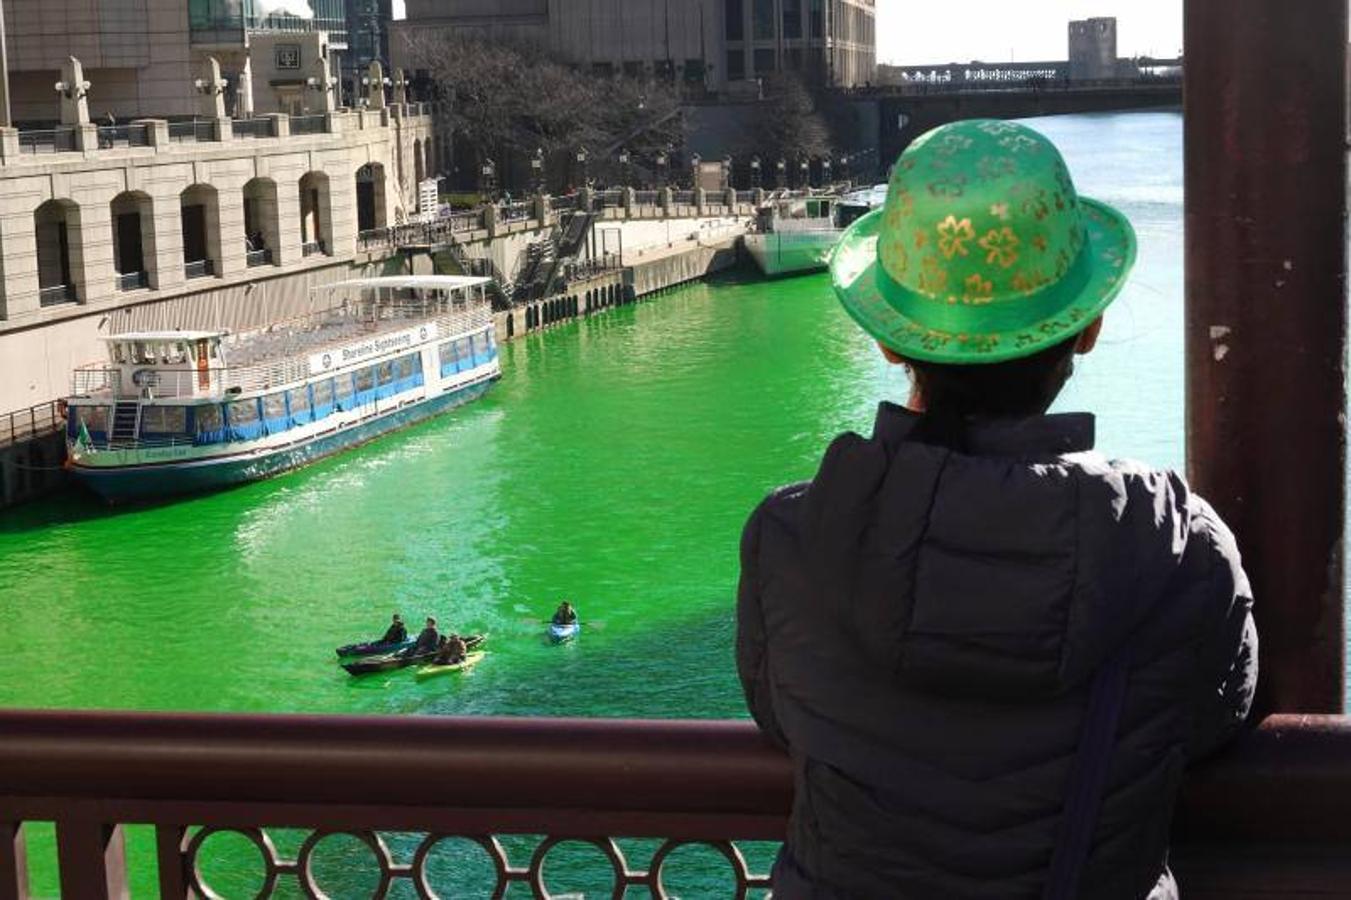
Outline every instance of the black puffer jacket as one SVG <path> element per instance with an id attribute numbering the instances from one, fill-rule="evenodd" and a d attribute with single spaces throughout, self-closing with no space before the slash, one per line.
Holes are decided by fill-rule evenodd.
<path id="1" fill-rule="evenodd" d="M 738 666 L 754 719 L 794 758 L 797 782 L 790 832 L 776 874 L 777 900 L 858 900 L 1040 898 L 1044 886 L 1093 675 L 1105 659 L 1126 648 L 1132 663 L 1104 799 L 1080 891 L 1084 898 L 1133 900 L 1176 895 L 1166 868 L 1168 826 L 1183 766 L 1232 737 L 1247 715 L 1256 679 L 1256 641 L 1249 588 L 1231 532 L 1179 476 L 1092 453 L 1092 416 L 1053 416 L 972 425 L 964 454 L 909 440 L 917 416 L 884 403 L 871 441 L 849 433 L 834 441 L 812 483 L 777 491 L 756 510 L 744 532 L 738 612 Z"/>

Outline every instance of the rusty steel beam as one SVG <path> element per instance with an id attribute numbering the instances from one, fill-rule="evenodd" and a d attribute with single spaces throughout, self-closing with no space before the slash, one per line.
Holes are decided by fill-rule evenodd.
<path id="1" fill-rule="evenodd" d="M 1286 712 L 1340 712 L 1344 694 L 1343 528 L 1345 513 L 1347 10 L 1346 0 L 1185 0 L 1185 92 L 1187 442 L 1189 478 L 1236 532 L 1256 598 L 1261 647 L 1259 710 Z"/>

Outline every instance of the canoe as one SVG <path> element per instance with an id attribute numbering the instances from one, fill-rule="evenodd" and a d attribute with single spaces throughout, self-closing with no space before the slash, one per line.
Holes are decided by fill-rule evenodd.
<path id="1" fill-rule="evenodd" d="M 580 631 L 580 621 L 562 625 L 555 623 L 550 623 L 548 630 L 550 640 L 555 643 L 560 643 L 571 639 L 578 635 Z"/>
<path id="2" fill-rule="evenodd" d="M 393 670 L 421 664 L 429 664 L 435 657 L 439 651 L 432 651 L 416 655 L 405 653 L 388 654 L 340 664 L 350 675 L 357 676 Z M 464 638 L 467 649 L 475 649 L 482 646 L 488 635 L 473 635 Z"/>
<path id="3" fill-rule="evenodd" d="M 468 654 L 461 662 L 447 665 L 425 665 L 419 668 L 415 674 L 415 678 L 420 681 L 447 674 L 469 670 L 487 655 L 481 651 Z"/>
<path id="4" fill-rule="evenodd" d="M 414 646 L 416 639 L 410 638 L 401 642 L 386 642 L 380 641 L 352 644 L 337 648 L 336 653 L 339 658 L 349 658 L 391 654 Z"/>

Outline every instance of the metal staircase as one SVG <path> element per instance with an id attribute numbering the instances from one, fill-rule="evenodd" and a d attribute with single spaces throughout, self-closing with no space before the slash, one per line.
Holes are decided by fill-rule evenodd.
<path id="1" fill-rule="evenodd" d="M 139 431 L 140 403 L 136 401 L 118 401 L 115 406 L 109 439 L 110 446 L 126 447 L 135 444 Z"/>

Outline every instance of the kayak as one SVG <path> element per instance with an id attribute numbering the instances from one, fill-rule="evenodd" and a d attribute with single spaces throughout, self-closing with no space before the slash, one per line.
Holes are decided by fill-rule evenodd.
<path id="1" fill-rule="evenodd" d="M 446 674 L 469 670 L 487 655 L 481 651 L 468 654 L 463 660 L 457 663 L 444 665 L 425 665 L 419 668 L 414 677 L 420 681 Z"/>
<path id="2" fill-rule="evenodd" d="M 577 636 L 580 631 L 580 621 L 567 624 L 550 623 L 548 628 L 550 640 L 557 644 L 571 639 Z"/>
<path id="3" fill-rule="evenodd" d="M 383 655 L 340 664 L 351 675 L 356 676 L 394 670 L 420 664 L 429 664 L 440 651 L 434 650 L 420 654 L 399 653 Z M 476 649 L 486 641 L 487 635 L 474 635 L 463 638 L 467 649 Z"/>
<path id="4" fill-rule="evenodd" d="M 349 658 L 391 654 L 414 646 L 416 639 L 410 638 L 400 642 L 386 642 L 380 641 L 352 644 L 337 648 L 336 653 L 339 658 Z"/>

